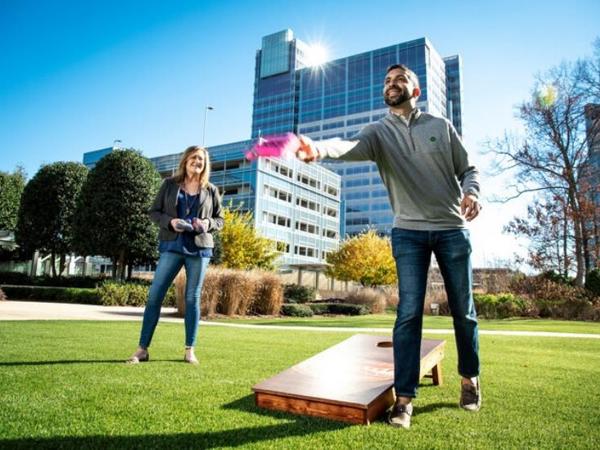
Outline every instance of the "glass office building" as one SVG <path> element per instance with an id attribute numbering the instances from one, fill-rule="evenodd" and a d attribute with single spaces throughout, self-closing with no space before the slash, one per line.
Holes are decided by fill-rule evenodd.
<path id="1" fill-rule="evenodd" d="M 254 105 L 253 136 L 258 135 L 258 131 L 263 130 L 263 134 L 288 131 L 298 132 L 318 140 L 338 137 L 347 139 L 352 137 L 366 125 L 379 120 L 389 112 L 382 95 L 385 71 L 391 64 L 404 63 L 418 75 L 422 93 L 417 104 L 421 110 L 449 118 L 455 125 L 460 134 L 462 130 L 461 111 L 461 60 L 457 55 L 443 59 L 426 37 L 331 61 L 320 67 L 305 67 L 302 60 L 293 61 L 294 55 L 298 58 L 298 48 L 308 48 L 298 40 L 290 38 L 287 45 L 288 53 L 280 53 L 282 59 L 288 58 L 287 72 L 274 75 L 263 71 L 261 58 L 269 47 L 263 38 L 263 48 L 258 51 L 257 58 Z M 385 234 L 390 234 L 393 221 L 393 216 L 387 193 L 374 163 L 325 161 L 322 165 L 342 176 L 342 198 L 344 202 L 345 232 L 352 235 L 371 227 Z M 266 89 L 256 88 L 268 84 L 280 86 L 282 90 L 275 95 Z M 280 98 L 285 105 L 285 121 L 282 121 L 281 107 L 274 98 Z M 281 82 L 285 78 L 288 91 L 284 93 Z M 285 31 L 266 37 L 283 36 Z M 277 70 L 283 70 L 284 66 L 278 65 Z M 266 104 L 272 105 L 272 109 L 267 109 Z"/>
<path id="2" fill-rule="evenodd" d="M 448 57 L 444 58 L 446 73 L 447 118 L 452 122 L 456 130 L 460 136 L 463 136 L 462 117 L 462 58 L 458 55 Z"/>
<path id="3" fill-rule="evenodd" d="M 222 194 L 224 204 L 243 211 L 252 211 L 256 228 L 263 236 L 278 242 L 284 252 L 278 261 L 281 265 L 322 263 L 330 251 L 337 249 L 340 237 L 340 176 L 318 165 L 308 165 L 297 160 L 265 159 L 249 162 L 244 155 L 253 141 L 242 141 L 209 148 L 212 167 L 211 182 L 217 186 Z M 174 175 L 182 153 L 150 158 L 162 177 Z"/>
<path id="4" fill-rule="evenodd" d="M 306 44 L 294 38 L 292 31 L 288 29 L 263 37 L 261 49 L 257 50 L 256 59 L 253 109 L 251 138 L 291 131 L 296 132 L 298 105 L 298 70 L 304 66 L 305 56 L 308 49 Z"/>

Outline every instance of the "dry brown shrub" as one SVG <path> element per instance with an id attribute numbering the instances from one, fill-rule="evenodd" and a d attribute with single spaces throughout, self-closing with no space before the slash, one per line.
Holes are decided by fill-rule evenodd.
<path id="1" fill-rule="evenodd" d="M 450 310 L 448 305 L 447 296 L 443 285 L 434 287 L 429 286 L 426 292 L 425 298 L 424 309 L 424 314 L 432 314 L 431 305 L 433 303 L 437 303 L 439 306 L 439 315 L 450 315 Z"/>
<path id="2" fill-rule="evenodd" d="M 349 304 L 364 305 L 368 307 L 370 312 L 375 314 L 384 312 L 387 304 L 386 295 L 379 290 L 371 288 L 363 288 L 356 291 L 352 292 L 345 298 L 344 302 Z"/>
<path id="3" fill-rule="evenodd" d="M 215 268 L 210 267 L 207 272 L 203 284 L 201 300 L 201 317 L 211 317 L 216 314 L 222 295 L 223 269 Z"/>
<path id="4" fill-rule="evenodd" d="M 227 315 L 232 315 L 237 314 L 242 315 L 246 315 L 251 307 L 258 284 L 258 278 L 256 274 L 252 272 L 247 272 L 239 270 L 224 270 L 222 278 L 222 300 L 218 307 L 218 312 Z"/>
<path id="5" fill-rule="evenodd" d="M 174 280 L 176 301 L 177 307 L 177 316 L 183 317 L 185 313 L 185 294 L 186 274 L 184 269 L 182 268 L 177 275 Z"/>
<path id="6" fill-rule="evenodd" d="M 266 272 L 258 272 L 259 284 L 256 290 L 255 297 L 250 311 L 254 314 L 267 315 L 275 315 L 279 314 L 283 301 L 283 286 L 279 277 L 272 273 Z"/>

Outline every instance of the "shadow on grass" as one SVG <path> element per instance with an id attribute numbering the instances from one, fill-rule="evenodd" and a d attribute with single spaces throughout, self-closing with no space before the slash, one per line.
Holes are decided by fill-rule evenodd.
<path id="1" fill-rule="evenodd" d="M 15 449 L 53 449 L 57 448 L 72 449 L 99 448 L 105 449 L 122 448 L 157 449 L 180 448 L 200 448 L 205 449 L 227 447 L 236 447 L 266 441 L 273 441 L 290 437 L 305 436 L 320 432 L 338 430 L 352 425 L 337 422 L 276 412 L 257 408 L 254 404 L 254 395 L 250 395 L 223 406 L 224 409 L 234 409 L 239 411 L 269 416 L 285 420 L 285 422 L 274 425 L 249 427 L 242 427 L 219 431 L 195 433 L 163 434 L 158 434 L 134 436 L 108 436 L 100 435 L 94 436 L 9 439 L 0 440 L 0 449 L 6 448 Z"/>
<path id="2" fill-rule="evenodd" d="M 56 365 L 79 364 L 112 364 L 119 363 L 124 364 L 125 360 L 55 360 L 53 361 L 28 361 L 6 362 L 0 362 L 0 367 L 21 366 L 33 366 Z"/>
<path id="3" fill-rule="evenodd" d="M 4 362 L 0 362 L 0 367 L 23 366 L 35 366 L 58 365 L 83 364 L 116 364 L 133 367 L 137 365 L 127 364 L 126 357 L 122 359 L 108 359 L 104 360 L 100 359 L 96 360 L 61 360 L 39 361 L 26 361 Z M 162 362 L 173 363 L 184 363 L 183 358 L 184 357 L 176 359 L 172 358 L 166 359 L 152 359 L 152 363 Z M 145 365 L 147 363 L 141 363 Z"/>

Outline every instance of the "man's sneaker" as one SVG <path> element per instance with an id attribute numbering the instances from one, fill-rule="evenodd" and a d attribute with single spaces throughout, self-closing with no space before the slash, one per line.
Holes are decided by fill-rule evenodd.
<path id="1" fill-rule="evenodd" d="M 390 411 L 388 417 L 388 423 L 393 426 L 408 429 L 410 426 L 411 417 L 413 412 L 413 408 L 412 403 L 405 405 L 396 402 L 393 407 Z"/>
<path id="2" fill-rule="evenodd" d="M 475 386 L 471 384 L 462 384 L 461 386 L 460 407 L 468 411 L 476 412 L 480 410 L 482 398 L 481 392 L 480 381 L 477 377 L 477 385 Z"/>

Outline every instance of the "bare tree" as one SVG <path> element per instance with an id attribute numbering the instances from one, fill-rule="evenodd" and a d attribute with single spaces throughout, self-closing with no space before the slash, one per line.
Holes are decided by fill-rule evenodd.
<path id="1" fill-rule="evenodd" d="M 600 81 L 600 70 L 596 76 L 594 70 L 600 69 L 600 48 L 598 48 L 598 60 L 582 61 L 575 63 L 563 63 L 536 78 L 531 100 L 523 102 L 518 108 L 518 116 L 525 126 L 525 134 L 521 137 L 507 136 L 488 144 L 488 148 L 496 157 L 498 173 L 509 172 L 515 175 L 506 196 L 498 200 L 505 202 L 525 194 L 533 193 L 553 202 L 560 198 L 564 203 L 562 218 L 564 262 L 570 245 L 564 245 L 568 237 L 567 229 L 572 234 L 573 242 L 572 249 L 577 285 L 583 286 L 585 277 L 592 265 L 591 249 L 594 216 L 590 201 L 590 180 L 596 178 L 599 167 L 590 160 L 590 144 L 599 131 L 595 126 L 591 128 L 586 120 L 586 105 L 593 103 L 600 91 L 590 87 L 594 80 Z M 543 207 L 538 203 L 533 209 L 529 218 L 520 222 L 516 218 L 507 229 L 518 234 L 533 231 L 524 225 L 537 217 L 544 220 L 549 219 L 545 214 L 537 215 L 535 210 Z M 552 241 L 546 245 L 555 245 Z M 536 254 L 534 241 L 533 249 Z M 600 89 L 600 82 L 596 87 Z"/>

